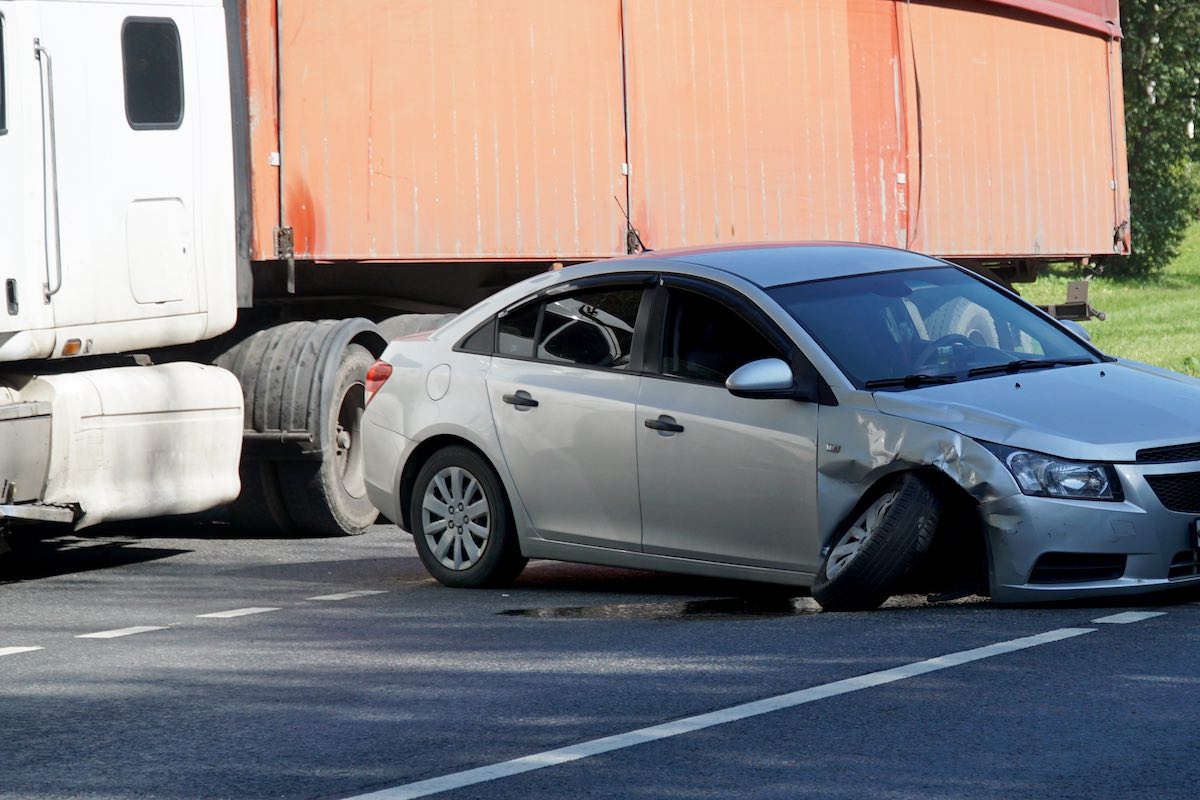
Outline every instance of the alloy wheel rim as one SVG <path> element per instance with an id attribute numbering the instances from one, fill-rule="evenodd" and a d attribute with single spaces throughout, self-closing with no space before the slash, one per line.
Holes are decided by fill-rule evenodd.
<path id="1" fill-rule="evenodd" d="M 894 504 L 898 495 L 894 490 L 879 497 L 864 510 L 838 542 L 830 553 L 826 565 L 826 578 L 831 580 L 844 571 L 847 566 L 859 555 L 866 544 L 883 523 L 888 512 Z"/>
<path id="2" fill-rule="evenodd" d="M 471 568 L 482 558 L 490 538 L 491 522 L 490 504 L 481 484 L 475 476 L 462 467 L 450 466 L 438 471 L 426 486 L 422 501 L 422 531 L 429 549 L 436 560 L 448 569 L 459 571 Z"/>

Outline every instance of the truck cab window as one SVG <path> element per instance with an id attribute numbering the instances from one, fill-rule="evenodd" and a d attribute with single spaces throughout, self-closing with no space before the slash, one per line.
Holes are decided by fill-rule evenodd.
<path id="1" fill-rule="evenodd" d="M 6 95 L 5 54 L 5 22 L 4 17 L 0 14 L 0 135 L 7 133 Z"/>
<path id="2" fill-rule="evenodd" d="M 170 19 L 128 19 L 123 27 L 122 38 L 126 115 L 130 125 L 134 130 L 151 129 L 174 129 L 180 127 L 183 118 L 184 100 L 180 38 L 177 26 Z"/>

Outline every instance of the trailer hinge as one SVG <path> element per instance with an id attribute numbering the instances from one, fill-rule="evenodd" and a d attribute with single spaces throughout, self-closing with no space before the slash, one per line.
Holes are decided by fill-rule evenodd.
<path id="1" fill-rule="evenodd" d="M 294 242 L 294 231 L 291 226 L 275 228 L 275 254 L 276 258 L 287 261 L 287 294 L 295 294 L 295 265 Z"/>

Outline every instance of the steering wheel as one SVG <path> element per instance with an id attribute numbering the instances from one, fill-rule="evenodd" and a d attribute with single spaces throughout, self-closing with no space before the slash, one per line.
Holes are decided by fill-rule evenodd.
<path id="1" fill-rule="evenodd" d="M 915 365 L 919 367 L 929 365 L 931 357 L 937 354 L 939 348 L 961 344 L 974 349 L 975 345 L 967 336 L 957 333 L 948 333 L 926 344 L 915 360 Z"/>

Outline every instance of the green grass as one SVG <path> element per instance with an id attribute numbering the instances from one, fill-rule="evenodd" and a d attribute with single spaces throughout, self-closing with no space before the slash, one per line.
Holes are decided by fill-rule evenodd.
<path id="1" fill-rule="evenodd" d="M 1110 355 L 1146 362 L 1200 378 L 1200 222 L 1192 226 L 1182 246 L 1180 254 L 1157 278 L 1141 281 L 1117 281 L 1101 275 L 1093 278 L 1089 291 L 1089 303 L 1108 317 L 1104 321 L 1094 320 L 1085 324 L 1096 346 Z M 1073 278 L 1069 270 L 1056 268 L 1032 284 L 1018 284 L 1016 288 L 1029 301 L 1041 305 L 1065 302 L 1067 282 Z"/>

